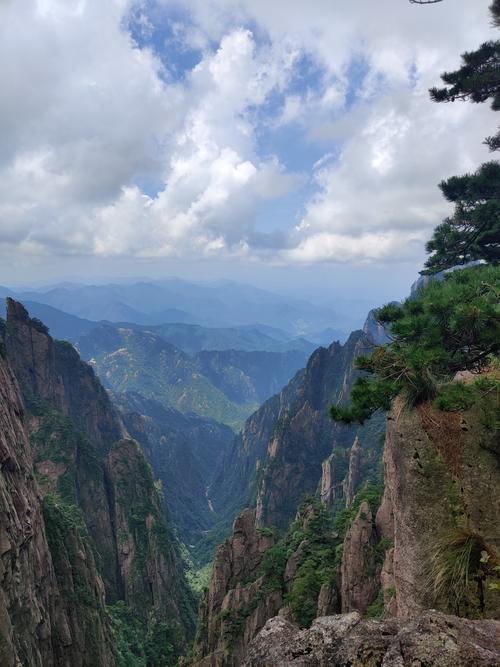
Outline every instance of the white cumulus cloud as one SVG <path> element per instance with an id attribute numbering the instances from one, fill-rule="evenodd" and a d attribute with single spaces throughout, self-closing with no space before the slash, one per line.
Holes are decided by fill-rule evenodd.
<path id="1" fill-rule="evenodd" d="M 172 47 L 200 50 L 199 62 L 179 80 L 151 48 L 139 48 L 126 28 L 131 9 L 140 9 L 143 34 L 151 35 L 154 27 L 147 12 L 153 0 L 4 0 L 0 5 L 0 255 L 74 255 L 162 257 L 237 257 L 285 262 L 380 262 L 420 256 L 426 239 L 448 209 L 435 185 L 443 178 L 473 168 L 489 157 L 481 139 L 495 128 L 494 114 L 484 105 L 436 105 L 429 101 L 427 88 L 439 81 L 439 72 L 457 66 L 460 51 L 473 48 L 493 34 L 488 21 L 488 0 L 449 0 L 432 7 L 411 6 L 406 0 L 360 0 L 351 4 L 334 0 L 182 0 L 155 0 L 167 22 L 170 9 L 181 7 L 187 19 L 172 18 Z M 322 153 L 305 175 L 286 168 L 286 148 L 271 150 L 273 133 L 283 132 Z M 270 199 L 292 197 L 307 183 L 307 195 L 277 232 L 271 213 L 264 215 Z M 316 70 L 309 82 L 301 70 L 305 57 Z M 259 141 L 263 131 L 272 139 L 264 150 Z"/>

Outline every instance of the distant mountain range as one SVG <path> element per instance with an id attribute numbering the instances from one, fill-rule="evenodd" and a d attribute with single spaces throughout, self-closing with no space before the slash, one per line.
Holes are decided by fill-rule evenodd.
<path id="1" fill-rule="evenodd" d="M 41 320 L 49 329 L 53 337 L 76 343 L 80 337 L 101 326 L 107 325 L 124 327 L 139 331 L 144 330 L 150 331 L 164 340 L 190 354 L 195 354 L 203 350 L 231 350 L 279 352 L 294 350 L 302 351 L 307 356 L 317 347 L 314 343 L 303 338 L 292 338 L 284 332 L 269 327 L 251 326 L 227 328 L 204 327 L 199 325 L 176 323 L 168 323 L 157 325 L 142 325 L 129 322 L 92 321 L 69 314 L 51 306 L 31 301 L 23 301 L 32 316 Z"/>
<path id="2" fill-rule="evenodd" d="M 76 345 L 82 357 L 91 363 L 104 384 L 115 392 L 136 392 L 149 399 L 153 399 L 165 407 L 172 407 L 184 413 L 194 413 L 226 424 L 237 430 L 248 416 L 263 402 L 285 384 L 304 363 L 306 355 L 303 351 L 271 352 L 249 352 L 232 350 L 220 351 L 204 351 L 191 356 L 148 330 L 105 324 L 95 328 L 77 340 Z"/>
<path id="3" fill-rule="evenodd" d="M 223 282 L 212 284 L 198 284 L 176 279 L 169 279 L 157 282 L 139 282 L 132 284 L 85 285 L 64 283 L 47 288 L 19 291 L 0 286 L 0 297 L 10 296 L 25 303 L 34 302 L 47 305 L 77 317 L 94 321 L 127 322 L 149 326 L 170 323 L 200 325 L 206 327 L 228 328 L 250 327 L 270 336 L 310 337 L 316 342 L 325 335 L 325 330 L 333 329 L 339 339 L 346 335 L 337 330 L 338 317 L 332 309 L 316 305 L 304 300 L 283 296 L 251 286 L 230 282 Z"/>

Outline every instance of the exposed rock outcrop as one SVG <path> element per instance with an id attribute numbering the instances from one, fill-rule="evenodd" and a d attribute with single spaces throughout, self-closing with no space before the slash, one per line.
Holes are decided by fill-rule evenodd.
<path id="1" fill-rule="evenodd" d="M 349 453 L 349 466 L 347 474 L 343 482 L 343 491 L 346 507 L 350 507 L 354 500 L 355 495 L 360 479 L 361 448 L 359 438 L 356 437 Z"/>
<path id="2" fill-rule="evenodd" d="M 341 490 L 341 484 L 335 481 L 335 459 L 333 451 L 322 463 L 322 469 L 319 492 L 321 501 L 325 506 L 330 507 Z"/>
<path id="3" fill-rule="evenodd" d="M 255 527 L 255 512 L 246 509 L 234 522 L 232 536 L 217 548 L 210 585 L 200 606 L 199 626 L 197 640 L 195 646 L 195 657 L 200 661 L 194 663 L 197 667 L 212 664 L 218 667 L 224 667 L 240 663 L 248 643 L 271 615 L 277 614 L 281 604 L 281 592 L 267 592 L 262 587 L 264 580 L 257 578 L 258 570 L 264 552 L 274 544 L 275 538 L 266 531 L 261 531 Z"/>
<path id="4" fill-rule="evenodd" d="M 7 298 L 7 317 L 5 341 L 10 364 L 25 396 L 48 402 L 55 408 L 71 419 L 76 427 L 84 432 L 96 445 L 105 450 L 110 444 L 126 434 L 122 423 L 105 390 L 89 365 L 81 361 L 77 352 L 71 344 L 61 341 L 53 341 L 43 323 L 31 318 L 23 305 Z"/>
<path id="5" fill-rule="evenodd" d="M 349 455 L 347 451 L 355 440 L 356 434 L 364 434 L 367 427 L 349 426 L 334 423 L 329 417 L 330 404 L 347 401 L 352 383 L 359 373 L 354 368 L 354 359 L 370 350 L 370 344 L 361 331 L 352 333 L 345 345 L 334 343 L 327 349 L 321 347 L 311 355 L 300 384 L 296 387 L 295 400 L 277 422 L 267 448 L 267 454 L 257 477 L 257 521 L 259 525 L 286 527 L 293 516 L 302 496 L 309 494 L 314 494 L 323 479 L 324 498 L 330 500 L 349 470 Z M 371 452 L 379 446 L 377 435 L 383 432 L 383 418 L 377 414 L 371 426 L 371 432 L 363 440 L 367 442 L 366 462 L 362 461 L 357 446 L 354 452 L 352 469 L 353 477 L 349 490 L 351 496 L 356 483 L 356 471 L 360 472 L 371 456 Z"/>
<path id="6" fill-rule="evenodd" d="M 301 631 L 282 617 L 271 618 L 250 645 L 244 667 L 347 667 L 415 667 L 419 666 L 440 667 L 494 667 L 500 663 L 499 642 L 500 622 L 492 620 L 471 621 L 430 611 L 410 621 L 363 621 L 358 613 L 318 618 L 309 629 Z"/>
<path id="7" fill-rule="evenodd" d="M 232 517 L 245 506 L 255 506 L 258 526 L 276 526 L 285 529 L 292 518 L 303 495 L 314 494 L 321 483 L 326 505 L 342 492 L 342 482 L 349 470 L 349 450 L 358 433 L 363 440 L 363 453 L 359 462 L 360 475 L 373 466 L 373 462 L 380 454 L 372 455 L 374 450 L 382 450 L 377 437 L 384 431 L 383 415 L 376 415 L 369 427 L 349 426 L 333 423 L 329 416 L 330 404 L 348 401 L 351 385 L 360 372 L 354 369 L 354 358 L 371 350 L 371 343 L 362 331 L 355 331 L 344 345 L 335 342 L 327 348 L 319 348 L 311 355 L 305 369 L 299 372 L 279 394 L 270 399 L 248 419 L 242 433 L 225 459 L 210 493 L 217 511 Z"/>
<path id="8" fill-rule="evenodd" d="M 5 515 L 0 524 L 4 574 L 2 580 L 4 603 L 0 603 L 0 650 L 6 649 L 9 659 L 22 655 L 21 664 L 37 667 L 107 667 L 115 664 L 111 625 L 104 603 L 127 602 L 138 623 L 142 620 L 145 636 L 152 650 L 158 621 L 163 623 L 157 642 L 168 641 L 178 653 L 193 630 L 193 604 L 185 581 L 176 540 L 168 530 L 148 465 L 136 442 L 119 440 L 126 432 L 104 389 L 71 345 L 52 340 L 42 322 L 30 319 L 22 305 L 8 300 L 8 321 L 0 327 L 0 349 L 3 365 L 1 435 L 6 454 L 0 474 Z M 9 367 L 10 360 L 24 397 L 19 396 Z M 125 559 L 122 548 L 125 540 L 133 557 Z M 171 632 L 166 636 L 167 621 Z"/>
<path id="9" fill-rule="evenodd" d="M 375 598 L 380 587 L 378 579 L 380 568 L 377 564 L 375 554 L 375 549 L 378 539 L 375 526 L 370 508 L 366 501 L 361 503 L 358 513 L 349 530 L 344 540 L 341 570 L 341 600 L 343 613 L 357 611 L 364 614 Z"/>
<path id="10" fill-rule="evenodd" d="M 62 666 L 89 667 L 97 664 L 107 667 L 114 665 L 109 630 L 104 609 L 104 587 L 96 569 L 92 552 L 86 539 L 53 501 L 46 503 L 42 514 L 42 497 L 34 476 L 32 453 L 26 432 L 24 410 L 17 383 L 5 359 L 0 356 L 0 647 L 0 664 L 10 667 L 25 665 L 32 667 Z M 83 589 L 86 594 L 84 600 L 80 595 Z"/>
<path id="11" fill-rule="evenodd" d="M 194 632 L 195 618 L 192 612 L 193 602 L 181 576 L 183 565 L 175 545 L 175 539 L 164 520 L 151 471 L 136 441 L 123 440 L 114 444 L 106 462 L 109 478 L 109 493 L 113 503 L 113 521 L 117 538 L 117 555 L 120 578 L 123 583 L 124 601 L 145 624 L 157 623 L 167 619 L 186 640 Z"/>
<path id="12" fill-rule="evenodd" d="M 497 432 L 485 426 L 487 411 L 495 408 L 496 396 L 490 395 L 464 413 L 441 412 L 426 404 L 410 411 L 404 409 L 398 400 L 388 418 L 384 453 L 385 475 L 385 492 L 377 520 L 381 533 L 394 541 L 394 549 L 388 551 L 383 569 L 385 590 L 392 589 L 391 611 L 404 618 L 411 617 L 430 607 L 462 614 L 500 615 L 499 599 L 485 586 L 481 593 L 484 599 L 458 609 L 448 597 L 436 598 L 433 588 L 433 575 L 429 565 L 438 546 L 445 550 L 460 535 L 487 545 L 498 554 L 500 543 L 498 519 L 500 512 L 500 479 Z"/>
<path id="13" fill-rule="evenodd" d="M 339 607 L 339 596 L 337 590 L 333 585 L 322 584 L 318 598 L 316 617 L 326 616 L 336 612 Z"/>

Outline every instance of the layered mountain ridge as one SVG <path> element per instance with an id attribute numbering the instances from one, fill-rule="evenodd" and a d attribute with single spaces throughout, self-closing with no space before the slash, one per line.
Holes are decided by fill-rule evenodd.
<path id="1" fill-rule="evenodd" d="M 449 616 L 425 617 L 427 609 L 474 618 L 496 618 L 500 616 L 495 570 L 500 543 L 497 519 L 500 499 L 499 450 L 494 414 L 498 409 L 498 391 L 490 391 L 474 406 L 446 413 L 427 402 L 412 410 L 398 400 L 387 417 L 377 413 L 362 426 L 331 423 L 328 407 L 346 401 L 357 374 L 353 360 L 391 338 L 370 312 L 363 331 L 354 332 L 343 347 L 337 343 L 314 352 L 307 365 L 280 394 L 270 399 L 247 421 L 244 430 L 224 460 L 213 493 L 216 507 L 228 506 L 234 512 L 247 507 L 235 521 L 231 537 L 217 549 L 211 581 L 200 608 L 194 667 L 233 667 L 256 664 L 267 655 L 270 665 L 301 664 L 321 665 L 338 664 L 353 639 L 341 625 L 353 611 L 370 618 L 397 618 L 389 632 L 397 635 L 406 622 L 417 642 L 420 620 L 425 646 L 411 649 L 419 660 L 438 639 L 430 628 L 457 623 Z M 436 583 L 447 575 L 448 562 L 470 547 L 477 579 L 455 599 Z M 449 653 L 446 664 L 473 665 L 474 656 L 483 655 L 494 661 L 499 652 L 492 637 L 500 628 L 494 621 L 485 626 L 484 653 L 466 642 Z M 362 633 L 367 663 L 360 658 L 360 666 L 383 660 L 389 645 L 375 645 Z M 287 638 L 313 623 L 314 632 L 297 634 L 293 656 L 287 649 Z M 388 632 L 382 621 L 370 626 L 375 634 Z M 313 619 L 342 612 L 323 625 Z M 359 625 L 358 632 L 369 633 L 368 626 Z"/>
<path id="2" fill-rule="evenodd" d="M 4 451 L 2 470 L 4 519 L 2 523 L 2 561 L 5 575 L 2 579 L 2 665 L 66 666 L 120 665 L 127 658 L 182 651 L 193 628 L 193 600 L 184 578 L 178 545 L 164 515 L 150 468 L 136 442 L 132 441 L 118 413 L 90 367 L 82 362 L 72 346 L 53 341 L 40 321 L 30 319 L 22 304 L 7 300 L 7 320 L 2 327 L 2 446 Z M 141 643 L 131 644 L 127 621 L 144 628 Z"/>

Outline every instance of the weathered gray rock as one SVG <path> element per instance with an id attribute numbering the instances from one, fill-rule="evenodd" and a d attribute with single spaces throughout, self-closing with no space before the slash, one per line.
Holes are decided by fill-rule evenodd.
<path id="1" fill-rule="evenodd" d="M 250 645 L 243 667 L 497 667 L 500 663 L 500 622 L 492 620 L 472 621 L 429 611 L 410 621 L 374 621 L 362 620 L 360 615 L 356 613 L 318 618 L 308 630 L 301 630 L 282 617 L 271 618 Z"/>
<path id="2" fill-rule="evenodd" d="M 322 584 L 319 595 L 316 616 L 318 617 L 330 615 L 339 612 L 340 602 L 338 591 L 335 586 L 326 584 Z"/>
<path id="3" fill-rule="evenodd" d="M 347 474 L 343 482 L 343 493 L 346 507 L 350 507 L 353 503 L 360 477 L 361 447 L 360 442 L 358 437 L 356 437 L 350 451 L 349 458 L 349 466 Z"/>
<path id="4" fill-rule="evenodd" d="M 478 535 L 496 551 L 500 543 L 498 516 L 500 516 L 500 471 L 495 445 L 499 440 L 494 431 L 485 428 L 482 406 L 478 405 L 463 413 L 448 413 L 439 411 L 426 404 L 410 411 L 404 409 L 401 401 L 397 400 L 388 418 L 384 452 L 385 490 L 381 508 L 377 515 L 377 522 L 383 535 L 392 539 L 395 549 L 384 565 L 385 590 L 394 587 L 395 597 L 390 611 L 399 617 L 411 618 L 425 609 L 436 608 L 444 612 L 456 611 L 449 607 L 449 598 L 436 599 L 430 579 L 429 564 L 432 551 L 440 540 L 462 529 Z M 485 587 L 484 613 L 485 617 L 498 617 L 500 613 L 499 599 Z"/>
<path id="5" fill-rule="evenodd" d="M 341 568 L 341 591 L 342 611 L 345 613 L 356 610 L 364 614 L 376 596 L 379 588 L 379 573 L 380 569 L 377 565 L 375 557 L 375 546 L 377 542 L 376 530 L 371 511 L 366 501 L 361 504 L 357 515 L 344 540 L 343 553 Z"/>
<path id="6" fill-rule="evenodd" d="M 26 430 L 24 409 L 17 383 L 6 361 L 0 354 L 0 666 L 5 667 L 92 667 L 97 664 L 107 667 L 115 665 L 111 650 L 111 640 L 104 607 L 104 588 L 96 568 L 90 544 L 82 538 L 74 525 L 69 525 L 59 514 L 57 507 L 52 503 L 49 531 L 46 527 L 47 514 L 42 514 L 42 497 L 34 476 L 32 453 Z M 86 597 L 84 604 L 77 595 L 85 588 Z"/>
<path id="7" fill-rule="evenodd" d="M 209 588 L 200 606 L 199 619 L 199 631 L 195 646 L 196 667 L 203 667 L 207 666 L 224 667 L 240 664 L 249 642 L 262 627 L 268 618 L 278 613 L 282 602 L 282 591 L 268 592 L 262 589 L 263 579 L 256 578 L 263 553 L 275 543 L 274 535 L 255 527 L 255 511 L 245 510 L 234 522 L 232 536 L 217 549 Z"/>
<path id="8" fill-rule="evenodd" d="M 322 504 L 328 507 L 331 506 L 337 495 L 337 485 L 335 482 L 334 457 L 333 452 L 322 462 L 322 471 L 320 483 L 320 497 Z"/>

